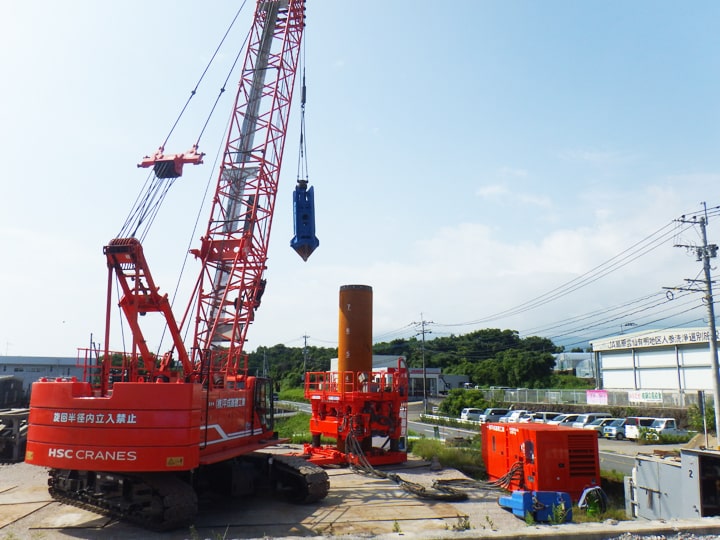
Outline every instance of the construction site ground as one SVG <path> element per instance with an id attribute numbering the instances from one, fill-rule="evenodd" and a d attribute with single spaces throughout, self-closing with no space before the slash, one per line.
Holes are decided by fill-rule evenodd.
<path id="1" fill-rule="evenodd" d="M 528 524 L 498 505 L 499 492 L 474 488 L 466 489 L 469 498 L 461 503 L 421 499 L 404 491 L 396 482 L 362 475 L 345 468 L 328 469 L 331 486 L 327 499 L 311 505 L 297 505 L 274 499 L 269 495 L 231 500 L 203 499 L 194 527 L 165 533 L 155 533 L 52 500 L 47 491 L 47 470 L 18 462 L 0 466 L 0 540 L 111 539 L 211 539 L 313 537 L 339 536 L 349 538 L 525 538 L 546 537 L 573 538 L 623 538 L 662 534 L 668 536 L 680 532 L 699 537 L 706 535 L 720 535 L 720 518 L 655 522 L 643 521 L 609 521 L 602 523 L 551 525 Z M 404 480 L 430 487 L 435 479 L 467 479 L 460 472 L 450 469 L 434 470 L 430 463 L 411 458 L 406 464 L 381 468 L 385 472 L 396 472 Z M 280 453 L 297 451 L 296 447 L 280 446 L 271 450 Z"/>

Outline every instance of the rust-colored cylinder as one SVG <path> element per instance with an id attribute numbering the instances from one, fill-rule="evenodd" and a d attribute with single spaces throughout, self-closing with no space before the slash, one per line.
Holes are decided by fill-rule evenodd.
<path id="1" fill-rule="evenodd" d="M 338 348 L 338 371 L 367 372 L 372 372 L 372 287 L 364 285 L 345 285 L 340 287 L 339 298 L 339 325 Z"/>

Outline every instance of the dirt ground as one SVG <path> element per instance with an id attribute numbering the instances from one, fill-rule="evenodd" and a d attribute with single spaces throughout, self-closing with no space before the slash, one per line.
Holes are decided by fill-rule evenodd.
<path id="1" fill-rule="evenodd" d="M 614 538 L 624 533 L 690 531 L 702 534 L 720 531 L 720 519 L 710 518 L 688 522 L 616 522 L 552 526 L 527 524 L 498 505 L 499 492 L 474 488 L 467 490 L 468 501 L 450 502 L 421 499 L 404 491 L 396 482 L 360 475 L 345 468 L 328 470 L 332 487 L 327 498 L 313 505 L 296 505 L 262 496 L 246 499 L 203 501 L 194 528 L 166 533 L 154 533 L 89 512 L 52 501 L 47 492 L 47 473 L 45 469 L 20 463 L 0 466 L 0 540 L 110 539 L 177 540 L 308 537 L 385 538 L 525 538 L 554 536 L 568 538 Z M 468 479 L 453 469 L 435 470 L 427 462 L 411 459 L 407 464 L 383 470 L 397 472 L 403 480 L 430 487 L 434 479 Z M 279 453 L 293 448 L 276 448 Z"/>

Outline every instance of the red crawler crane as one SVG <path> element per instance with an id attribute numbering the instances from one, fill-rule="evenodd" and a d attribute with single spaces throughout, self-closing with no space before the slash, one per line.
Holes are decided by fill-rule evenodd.
<path id="1" fill-rule="evenodd" d="M 207 229 L 198 249 L 192 251 L 202 267 L 190 302 L 179 325 L 165 296 L 154 282 L 140 241 L 134 235 L 146 217 L 155 212 L 151 196 L 144 200 L 119 237 L 111 240 L 104 248 L 108 269 L 107 313 L 104 352 L 96 359 L 85 349 L 86 380 L 42 380 L 33 385 L 26 457 L 27 463 L 50 468 L 50 493 L 60 500 L 85 506 L 156 529 L 169 529 L 189 525 L 197 512 L 197 489 L 224 489 L 232 495 L 248 493 L 263 478 L 299 502 L 315 501 L 326 496 L 329 485 L 325 471 L 296 457 L 272 456 L 254 451 L 274 443 L 272 389 L 271 380 L 248 375 L 243 343 L 264 291 L 267 251 L 305 17 L 305 0 L 258 0 Z M 138 166 L 152 168 L 153 186 L 163 192 L 182 172 L 183 165 L 203 162 L 195 146 L 186 154 L 166 155 L 162 148 Z M 132 332 L 132 348 L 123 354 L 111 351 L 112 284 L 117 281 L 121 290 L 120 308 Z M 172 349 L 160 358 L 151 352 L 140 324 L 143 316 L 152 313 L 161 315 L 172 339 Z M 191 346 L 184 345 L 181 329 L 194 309 L 195 326 Z M 303 249 L 304 259 L 313 250 Z"/>

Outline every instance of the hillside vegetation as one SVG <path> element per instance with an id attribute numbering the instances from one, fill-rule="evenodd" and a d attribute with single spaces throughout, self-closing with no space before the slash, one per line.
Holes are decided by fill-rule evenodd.
<path id="1" fill-rule="evenodd" d="M 424 343 L 416 338 L 402 339 L 378 343 L 373 346 L 373 354 L 406 356 L 409 367 L 422 367 L 424 355 L 426 367 L 439 367 L 447 374 L 467 375 L 472 384 L 482 386 L 501 386 L 535 388 L 588 388 L 587 383 L 572 376 L 553 374 L 554 359 L 552 353 L 563 352 L 551 340 L 534 336 L 520 338 L 518 332 L 513 330 L 485 329 L 458 336 L 437 337 Z M 330 359 L 337 357 L 337 349 L 319 347 L 293 348 L 278 344 L 272 347 L 260 347 L 248 356 L 251 373 L 266 373 L 275 380 L 277 391 L 301 387 L 304 368 L 309 372 L 330 370 Z"/>

